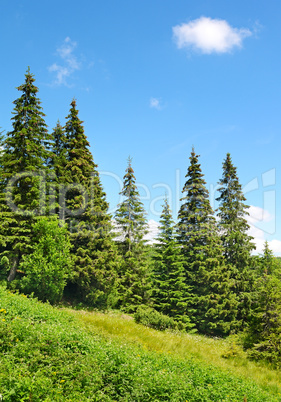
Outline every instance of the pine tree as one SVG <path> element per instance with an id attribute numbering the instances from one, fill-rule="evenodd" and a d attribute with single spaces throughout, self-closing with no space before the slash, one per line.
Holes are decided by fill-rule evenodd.
<path id="1" fill-rule="evenodd" d="M 69 142 L 65 134 L 64 129 L 59 120 L 53 130 L 52 136 L 53 138 L 52 157 L 50 161 L 50 166 L 52 170 L 52 174 L 50 175 L 49 186 L 49 206 L 51 214 L 56 214 L 59 218 L 64 219 L 65 217 L 65 195 L 66 187 L 64 182 L 65 178 L 65 172 L 66 164 L 68 160 L 68 154 Z"/>
<path id="2" fill-rule="evenodd" d="M 182 204 L 178 214 L 178 238 L 185 260 L 187 283 L 192 287 L 194 295 L 192 308 L 196 309 L 196 326 L 200 332 L 212 334 L 218 333 L 225 334 L 229 332 L 236 315 L 236 303 L 231 292 L 231 283 L 229 283 L 225 268 L 222 252 L 222 248 L 217 229 L 216 223 L 209 200 L 205 182 L 197 156 L 193 148 L 191 153 L 190 162 L 186 176 L 187 180 L 183 188 L 183 196 L 181 199 Z"/>
<path id="3" fill-rule="evenodd" d="M 236 267 L 239 271 L 243 271 L 243 268 L 248 265 L 251 255 L 251 251 L 256 248 L 252 242 L 252 237 L 247 234 L 250 227 L 246 220 L 246 216 L 249 215 L 248 210 L 249 207 L 244 203 L 246 199 L 242 192 L 242 188 L 237 175 L 237 170 L 233 165 L 230 154 L 228 153 L 223 164 L 223 174 L 222 178 L 219 182 L 220 187 L 217 192 L 221 193 L 217 199 L 219 203 L 219 210 L 218 214 L 219 220 L 219 229 L 221 233 L 221 237 L 223 244 L 225 257 L 228 263 Z"/>
<path id="4" fill-rule="evenodd" d="M 263 254 L 259 259 L 259 273 L 256 278 L 253 294 L 253 303 L 250 313 L 248 333 L 245 342 L 245 346 L 250 349 L 250 356 L 258 359 L 262 358 L 272 362 L 275 366 L 280 368 L 281 350 L 281 265 L 280 263 L 269 248 L 268 242 L 265 242 Z"/>
<path id="5" fill-rule="evenodd" d="M 68 146 L 69 146 L 66 135 L 65 134 L 64 129 L 61 124 L 60 121 L 58 121 L 53 131 L 53 147 L 52 149 L 53 153 L 53 157 L 51 163 L 55 171 L 55 174 L 58 180 L 60 182 L 60 178 L 64 176 L 66 163 L 68 158 Z"/>
<path id="6" fill-rule="evenodd" d="M 137 305 L 147 302 L 149 297 L 149 283 L 148 260 L 144 237 L 147 232 L 147 225 L 144 208 L 140 198 L 138 190 L 136 185 L 134 173 L 131 163 L 131 159 L 129 157 L 128 167 L 124 176 L 123 190 L 119 193 L 124 197 L 123 201 L 119 204 L 115 215 L 115 219 L 118 232 L 119 230 L 117 241 L 122 258 L 120 273 L 120 284 L 119 288 L 120 302 L 121 306 L 128 311 L 133 311 Z"/>
<path id="7" fill-rule="evenodd" d="M 130 251 L 134 246 L 140 243 L 143 243 L 143 239 L 147 231 L 147 225 L 144 208 L 140 198 L 136 184 L 136 180 L 131 163 L 132 160 L 129 156 L 128 163 L 128 167 L 124 176 L 123 190 L 119 193 L 125 198 L 119 206 L 115 216 L 118 227 L 121 231 L 120 236 L 121 234 L 122 239 L 120 242 L 124 248 L 124 252 Z"/>
<path id="8" fill-rule="evenodd" d="M 17 268 L 22 255 L 27 253 L 30 249 L 31 227 L 36 215 L 45 214 L 45 190 L 46 176 L 48 172 L 47 165 L 50 158 L 50 146 L 51 136 L 48 134 L 40 101 L 37 97 L 38 88 L 34 84 L 35 79 L 28 68 L 25 78 L 25 83 L 17 88 L 23 94 L 13 102 L 15 104 L 12 121 L 12 131 L 8 132 L 4 144 L 4 152 L 1 156 L 1 162 L 3 173 L 3 186 L 0 199 L 1 209 L 0 219 L 1 223 L 1 242 L 6 249 L 0 254 L 8 259 L 10 268 L 8 280 L 12 281 L 15 277 Z"/>
<path id="9" fill-rule="evenodd" d="M 157 242 L 155 245 L 155 253 L 153 257 L 154 262 L 153 275 L 153 300 L 155 309 L 180 321 L 184 322 L 187 329 L 191 329 L 195 325 L 191 323 L 190 317 L 192 313 L 190 309 L 191 291 L 190 287 L 186 283 L 185 277 L 184 262 L 179 245 L 175 239 L 174 230 L 174 224 L 167 199 L 165 199 L 162 213 L 160 219 L 159 235 L 157 237 Z"/>
<path id="10" fill-rule="evenodd" d="M 117 251 L 111 235 L 111 218 L 108 212 L 108 206 L 100 180 L 98 171 L 89 148 L 89 143 L 84 132 L 83 122 L 79 118 L 75 100 L 72 100 L 64 131 L 67 141 L 67 158 L 64 171 L 59 179 L 65 186 L 65 199 L 60 199 L 60 217 L 67 222 L 71 235 L 72 251 L 74 262 L 74 281 L 78 289 L 78 294 L 84 301 L 96 306 L 108 304 L 115 285 L 116 275 L 118 264 Z"/>
<path id="11" fill-rule="evenodd" d="M 248 234 L 249 226 L 246 219 L 248 212 L 248 207 L 245 203 L 246 199 L 243 194 L 241 185 L 237 175 L 237 170 L 233 165 L 229 152 L 223 164 L 223 174 L 222 178 L 219 182 L 220 187 L 218 190 L 220 194 L 217 200 L 219 203 L 218 215 L 219 221 L 218 225 L 223 246 L 223 251 L 231 278 L 234 280 L 235 284 L 234 290 L 240 302 L 239 311 L 241 326 L 243 326 L 247 320 L 247 316 L 251 307 L 251 295 L 253 283 L 253 272 L 251 272 L 251 266 L 252 262 L 251 255 L 251 251 L 256 248 L 252 242 L 253 238 Z"/>

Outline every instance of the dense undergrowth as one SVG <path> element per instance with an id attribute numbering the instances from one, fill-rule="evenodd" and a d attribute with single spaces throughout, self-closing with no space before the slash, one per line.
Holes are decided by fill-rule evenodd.
<path id="1" fill-rule="evenodd" d="M 267 390 L 253 381 L 234 374 L 188 355 L 182 356 L 171 353 L 160 353 L 154 350 L 148 350 L 136 343 L 127 341 L 125 336 L 115 337 L 107 336 L 88 326 L 72 312 L 63 311 L 24 296 L 11 293 L 0 287 L 0 398 L 4 401 L 53 401 L 190 401 L 270 401 L 281 400 L 277 387 L 272 387 Z M 137 331 L 141 331 L 143 327 L 139 326 Z"/>

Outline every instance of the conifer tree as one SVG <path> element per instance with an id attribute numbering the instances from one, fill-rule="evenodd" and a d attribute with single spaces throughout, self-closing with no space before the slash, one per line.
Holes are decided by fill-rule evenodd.
<path id="1" fill-rule="evenodd" d="M 159 235 L 157 237 L 157 242 L 154 247 L 155 251 L 153 258 L 154 263 L 153 272 L 153 300 L 155 309 L 180 321 L 185 322 L 187 330 L 191 328 L 195 325 L 191 324 L 192 312 L 190 307 L 191 293 L 190 286 L 187 285 L 185 275 L 184 262 L 179 245 L 175 238 L 174 231 L 174 224 L 167 199 L 165 199 L 162 213 L 160 219 Z"/>
<path id="2" fill-rule="evenodd" d="M 230 154 L 228 153 L 224 162 L 223 163 L 223 174 L 222 178 L 219 182 L 220 187 L 218 191 L 220 195 L 217 199 L 219 203 L 218 218 L 219 216 L 219 224 L 218 224 L 224 249 L 224 254 L 228 263 L 236 267 L 239 271 L 243 271 L 243 268 L 249 264 L 251 253 L 251 251 L 256 248 L 252 242 L 252 237 L 247 234 L 250 227 L 246 220 L 246 216 L 249 215 L 248 210 L 249 207 L 245 204 L 246 199 L 242 192 L 242 188 L 237 175 L 237 170 L 233 165 Z"/>
<path id="3" fill-rule="evenodd" d="M 2 188 L 0 203 L 1 203 L 1 241 L 5 249 L 1 255 L 8 259 L 10 268 L 8 280 L 12 281 L 15 277 L 17 268 L 22 255 L 30 250 L 31 227 L 36 215 L 45 214 L 45 190 L 46 176 L 48 172 L 47 165 L 50 158 L 50 146 L 51 136 L 48 134 L 40 101 L 37 97 L 38 88 L 34 84 L 35 79 L 28 68 L 25 78 L 25 83 L 17 88 L 22 93 L 20 97 L 14 101 L 14 108 L 12 122 L 12 131 L 8 132 L 4 144 L 4 151 L 1 158 L 4 192 Z"/>
<path id="4" fill-rule="evenodd" d="M 65 186 L 64 182 L 65 178 L 65 169 L 68 158 L 68 150 L 69 144 L 66 137 L 64 129 L 59 120 L 54 128 L 52 134 L 53 138 L 52 157 L 50 161 L 50 165 L 52 169 L 52 174 L 50 175 L 49 198 L 50 213 L 55 213 L 58 217 L 64 219 L 65 207 L 64 203 L 65 201 L 64 197 L 65 195 Z M 61 200 L 62 205 L 59 204 Z"/>
<path id="5" fill-rule="evenodd" d="M 236 315 L 236 309 L 237 305 L 231 291 L 231 283 L 229 283 L 225 269 L 222 247 L 218 233 L 216 223 L 209 200 L 205 182 L 197 156 L 193 148 L 191 153 L 190 162 L 186 176 L 187 180 L 183 188 L 183 196 L 181 199 L 182 204 L 178 214 L 178 238 L 185 260 L 187 283 L 192 287 L 194 295 L 193 300 L 193 308 L 196 309 L 196 325 L 199 331 L 212 334 L 217 333 L 225 334 L 229 332 Z M 225 321 L 228 325 L 223 325 Z"/>
<path id="6" fill-rule="evenodd" d="M 64 129 L 61 124 L 60 121 L 58 121 L 53 131 L 53 146 L 52 150 L 53 152 L 52 165 L 55 171 L 55 174 L 58 180 L 59 181 L 61 177 L 63 177 L 65 172 L 65 168 L 68 157 L 68 152 L 67 150 L 69 145 L 65 134 Z"/>
<path id="7" fill-rule="evenodd" d="M 120 234 L 122 238 L 120 242 L 124 248 L 124 252 L 130 251 L 135 244 L 143 243 L 143 239 L 147 231 L 147 225 L 144 208 L 140 198 L 136 184 L 136 180 L 132 166 L 132 160 L 129 156 L 128 163 L 128 167 L 124 176 L 123 190 L 120 193 L 124 199 L 119 205 L 115 217 L 118 227 L 121 231 Z"/>
<path id="8" fill-rule="evenodd" d="M 251 258 L 251 251 L 256 248 L 252 241 L 253 238 L 248 234 L 249 226 L 246 219 L 248 212 L 248 207 L 245 203 L 246 199 L 242 192 L 242 188 L 237 175 L 237 170 L 233 165 L 229 152 L 223 164 L 223 174 L 222 178 L 219 182 L 220 188 L 218 189 L 220 196 L 216 199 L 219 203 L 218 216 L 219 220 L 218 225 L 223 246 L 223 251 L 230 275 L 235 284 L 234 290 L 240 302 L 239 309 L 239 315 L 242 327 L 247 320 L 247 316 L 251 307 L 251 295 L 254 277 L 251 268 L 252 261 Z"/>
<path id="9" fill-rule="evenodd" d="M 83 122 L 79 118 L 75 100 L 72 100 L 64 131 L 67 141 L 67 158 L 64 170 L 59 181 L 65 185 L 65 200 L 61 200 L 60 207 L 62 211 L 59 215 L 67 222 L 71 234 L 70 236 L 73 247 L 72 251 L 74 262 L 74 281 L 77 286 L 79 296 L 85 301 L 96 306 L 108 304 L 115 285 L 116 275 L 118 264 L 117 251 L 111 235 L 111 218 L 108 212 L 108 206 L 100 180 L 98 171 L 89 148 L 89 143 L 84 132 Z"/>
<path id="10" fill-rule="evenodd" d="M 268 242 L 265 243 L 263 254 L 260 258 L 259 269 L 259 274 L 256 278 L 253 294 L 253 301 L 250 313 L 248 335 L 245 340 L 245 346 L 250 349 L 250 355 L 258 359 L 262 358 L 272 362 L 275 366 L 280 367 L 281 349 L 281 264 L 273 254 L 269 247 Z"/>
<path id="11" fill-rule="evenodd" d="M 128 311 L 133 311 L 137 305 L 147 302 L 149 297 L 149 289 L 150 285 L 149 281 L 148 258 L 145 244 L 144 237 L 147 232 L 147 225 L 144 208 L 140 198 L 138 190 L 136 185 L 136 181 L 131 163 L 131 158 L 128 159 L 128 167 L 124 176 L 124 182 L 122 191 L 120 193 L 124 199 L 118 206 L 115 217 L 118 233 L 117 241 L 122 259 L 120 271 L 120 277 L 119 294 L 120 299 L 119 304 Z"/>

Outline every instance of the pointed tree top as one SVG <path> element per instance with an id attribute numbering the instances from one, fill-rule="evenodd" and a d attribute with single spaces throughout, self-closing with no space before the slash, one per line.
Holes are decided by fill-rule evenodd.
<path id="1" fill-rule="evenodd" d="M 76 100 L 75 96 L 72 100 L 70 105 L 74 108 L 76 107 Z"/>
<path id="2" fill-rule="evenodd" d="M 134 172 L 134 171 L 132 167 L 132 159 L 129 155 L 127 162 L 128 160 L 128 166 L 126 170 L 126 172 L 133 174 Z"/>

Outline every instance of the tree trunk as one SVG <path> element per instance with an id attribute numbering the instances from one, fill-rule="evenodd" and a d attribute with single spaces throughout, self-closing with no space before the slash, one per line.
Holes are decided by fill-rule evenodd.
<path id="1" fill-rule="evenodd" d="M 16 254 L 13 259 L 12 264 L 12 268 L 11 266 L 10 272 L 7 279 L 9 283 L 10 282 L 14 280 L 16 276 L 16 272 L 18 265 L 19 258 L 18 254 Z"/>

